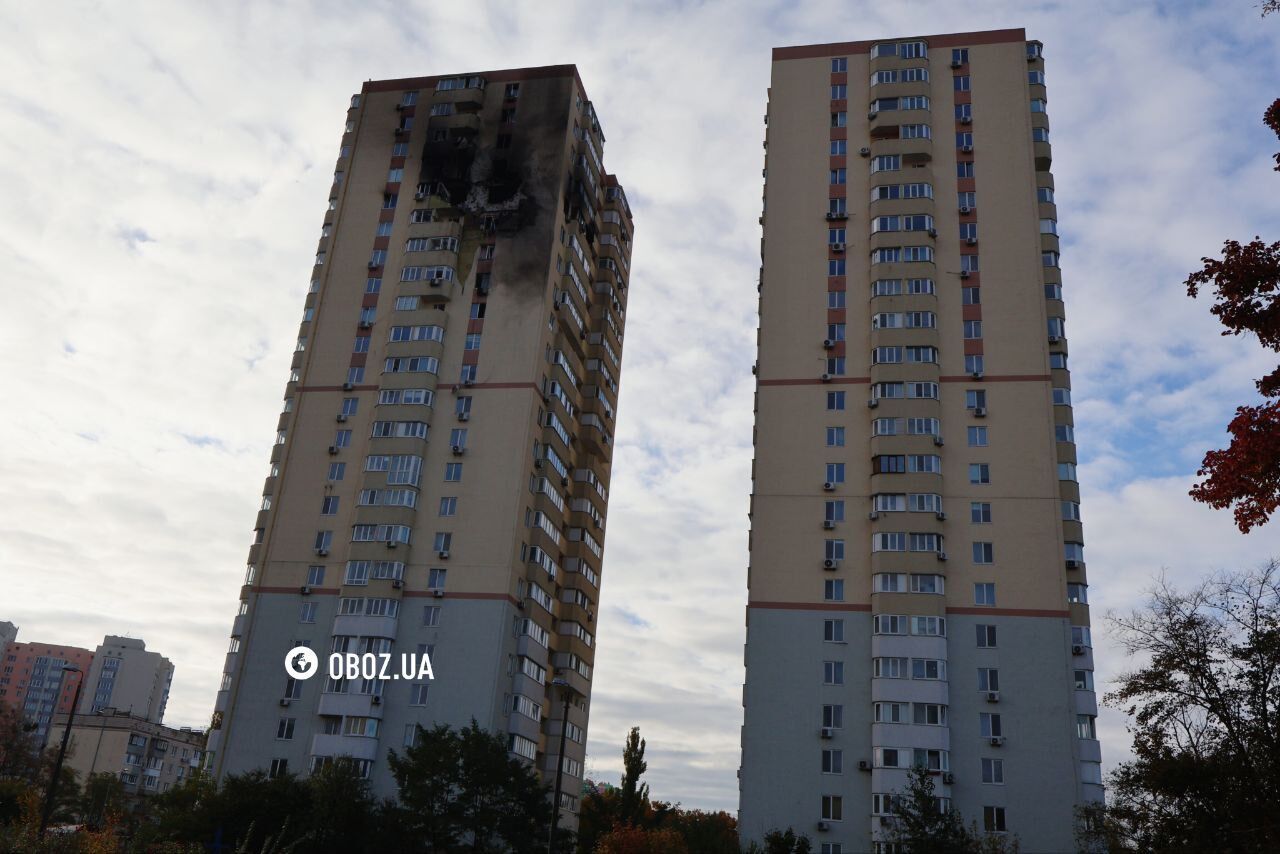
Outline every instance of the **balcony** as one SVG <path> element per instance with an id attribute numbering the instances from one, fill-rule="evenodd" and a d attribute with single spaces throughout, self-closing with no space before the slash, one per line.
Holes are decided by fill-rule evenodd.
<path id="1" fill-rule="evenodd" d="M 378 702 L 374 702 L 375 694 L 345 693 L 321 693 L 316 714 L 324 716 L 350 716 L 383 718 L 383 707 L 381 697 L 376 697 Z"/>
<path id="2" fill-rule="evenodd" d="M 333 635 L 344 635 L 374 637 L 394 639 L 397 635 L 398 618 L 386 616 L 358 615 L 336 615 L 333 624 Z"/>
<path id="3" fill-rule="evenodd" d="M 310 755 L 331 757 L 346 756 L 356 759 L 372 760 L 377 758 L 379 738 L 362 736 L 317 734 L 313 736 Z"/>

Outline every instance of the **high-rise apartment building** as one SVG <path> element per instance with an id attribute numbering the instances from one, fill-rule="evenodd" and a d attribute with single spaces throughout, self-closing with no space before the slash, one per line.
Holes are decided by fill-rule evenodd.
<path id="1" fill-rule="evenodd" d="M 17 642 L 17 626 L 6 622 L 5 636 L 9 638 L 0 658 L 0 703 L 16 710 L 32 725 L 38 742 L 42 744 L 49 740 L 50 722 L 55 713 L 67 713 L 73 711 L 77 683 L 90 669 L 94 655 L 93 651 L 83 648 L 36 642 Z M 79 668 L 80 676 L 64 668 Z"/>
<path id="2" fill-rule="evenodd" d="M 108 635 L 95 651 L 92 664 L 86 673 L 85 686 L 78 711 L 85 715 L 109 708 L 155 723 L 163 720 L 175 668 L 170 660 L 156 652 L 148 652 L 142 639 Z"/>
<path id="3" fill-rule="evenodd" d="M 633 223 L 623 188 L 602 166 L 602 128 L 573 65 L 369 82 L 351 99 L 257 524 L 208 747 L 217 774 L 261 768 L 302 772 L 343 754 L 355 758 L 381 795 L 395 792 L 386 757 L 413 739 L 416 726 L 478 724 L 508 737 L 510 749 L 545 773 L 557 769 L 564 689 L 571 697 L 564 754 L 565 792 L 577 792 L 581 784 Z M 289 679 L 282 665 L 286 651 L 302 643 L 327 658 L 328 652 L 431 653 L 435 680 Z"/>
<path id="4" fill-rule="evenodd" d="M 769 97 L 753 495 L 740 815 L 744 841 L 788 825 L 809 835 L 823 854 L 883 850 L 894 802 L 915 765 L 931 770 L 938 795 L 985 831 L 1017 833 L 1025 851 L 1073 851 L 1073 808 L 1102 796 L 1092 660 L 1042 47 L 1019 29 L 775 49 Z"/>

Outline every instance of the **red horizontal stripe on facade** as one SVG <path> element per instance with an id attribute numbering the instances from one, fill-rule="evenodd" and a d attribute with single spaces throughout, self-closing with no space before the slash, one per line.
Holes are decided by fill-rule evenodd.
<path id="1" fill-rule="evenodd" d="M 870 612 L 871 608 L 870 604 L 823 602 L 782 602 L 752 601 L 747 604 L 747 609 L 776 610 L 840 611 Z M 968 607 L 948 607 L 946 613 L 951 614 L 1008 617 L 1032 617 L 1069 618 L 1069 612 L 1064 610 L 1000 608 Z"/>
<path id="2" fill-rule="evenodd" d="M 518 600 L 508 594 L 473 592 L 457 592 L 447 591 L 442 599 L 491 600 L 504 600 L 518 606 Z M 301 595 L 301 585 L 288 587 L 272 586 L 258 586 L 249 588 L 250 592 L 265 594 Z M 330 588 L 312 587 L 307 595 L 324 596 L 337 596 L 340 592 L 340 588 Z M 417 591 L 405 590 L 401 593 L 403 598 L 436 598 L 433 591 Z"/>
<path id="3" fill-rule="evenodd" d="M 984 375 L 979 382 L 1046 382 L 1051 380 L 1050 375 Z M 949 375 L 939 377 L 939 382 L 961 382 L 970 383 L 976 381 L 969 375 L 963 375 L 953 376 Z"/>
<path id="4" fill-rule="evenodd" d="M 805 379 L 782 379 L 760 380 L 758 384 L 762 386 L 795 385 L 808 385 L 812 384 L 823 385 L 839 385 L 866 384 L 870 383 L 870 377 L 835 377 L 828 381 L 824 381 L 819 378 Z"/>
<path id="5" fill-rule="evenodd" d="M 354 391 L 367 391 L 378 390 L 379 386 L 367 384 L 356 385 L 351 389 L 346 389 L 341 385 L 329 385 L 323 386 L 319 385 L 305 386 L 301 386 L 296 390 L 299 392 L 331 392 Z"/>

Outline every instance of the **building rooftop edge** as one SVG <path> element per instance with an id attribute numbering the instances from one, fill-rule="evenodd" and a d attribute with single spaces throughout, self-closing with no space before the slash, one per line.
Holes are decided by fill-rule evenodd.
<path id="1" fill-rule="evenodd" d="M 771 58 L 775 62 L 784 60 L 828 57 L 869 52 L 872 46 L 876 44 L 917 39 L 926 41 L 931 47 L 957 47 L 998 43 L 1026 41 L 1025 28 L 1007 29 L 959 33 L 889 37 L 869 40 L 783 47 L 774 47 Z"/>
<path id="2" fill-rule="evenodd" d="M 515 81 L 526 79 L 541 79 L 561 77 L 572 77 L 582 91 L 586 92 L 578 72 L 576 64 L 555 65 L 456 73 L 365 81 L 361 88 L 361 92 L 379 92 L 433 86 L 442 79 L 476 76 L 500 80 Z"/>

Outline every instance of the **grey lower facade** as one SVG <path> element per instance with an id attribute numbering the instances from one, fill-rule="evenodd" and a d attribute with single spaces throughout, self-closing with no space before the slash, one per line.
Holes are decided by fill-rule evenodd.
<path id="1" fill-rule="evenodd" d="M 1077 715 L 1096 715 L 1095 692 L 1071 689 L 1073 669 L 1093 669 L 1091 649 L 1073 655 L 1070 626 L 1065 618 L 949 614 L 945 637 L 873 636 L 871 613 L 851 607 L 814 609 L 749 607 L 739 825 L 742 842 L 760 841 L 769 830 L 791 827 L 811 838 L 816 853 L 824 843 L 843 854 L 872 852 L 881 824 L 873 806 L 873 795 L 896 793 L 907 786 L 907 768 L 882 768 L 878 748 L 935 749 L 947 752 L 935 780 L 936 791 L 969 822 L 982 827 L 984 807 L 1003 807 L 1024 854 L 1076 851 L 1073 833 L 1076 807 L 1102 798 L 1102 786 L 1081 781 L 1081 763 L 1100 762 L 1099 741 L 1077 737 Z M 947 706 L 947 725 L 927 726 L 873 721 L 874 702 L 936 702 Z M 915 657 L 946 661 L 946 679 L 873 678 L 873 660 L 878 657 Z M 978 686 L 978 668 L 999 668 L 999 700 L 993 704 Z M 980 731 L 980 714 L 1000 713 L 1003 743 L 996 747 Z M 824 660 L 843 661 L 843 685 L 824 685 L 820 669 Z M 844 619 L 847 643 L 824 642 L 824 621 Z M 998 642 L 994 648 L 976 649 L 976 632 L 979 625 L 995 625 Z M 1003 784 L 983 783 L 983 758 L 1001 761 Z M 822 820 L 823 796 L 841 797 L 842 819 Z M 841 773 L 822 773 L 824 749 L 842 752 Z M 824 706 L 842 706 L 840 727 L 824 727 Z"/>

